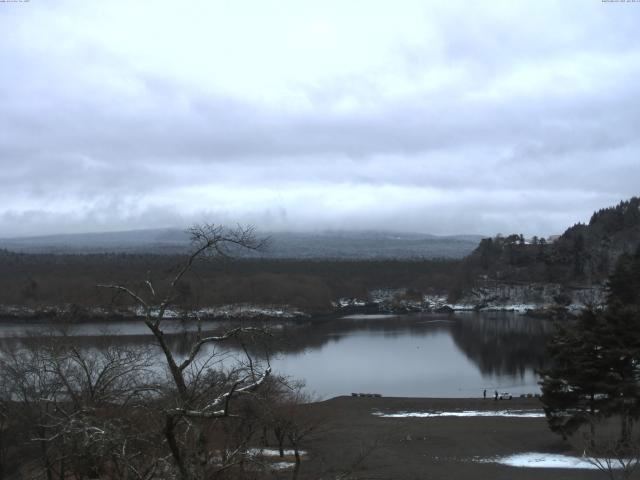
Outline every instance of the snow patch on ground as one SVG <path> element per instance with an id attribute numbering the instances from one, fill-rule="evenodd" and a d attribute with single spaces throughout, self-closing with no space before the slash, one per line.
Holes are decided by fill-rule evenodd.
<path id="1" fill-rule="evenodd" d="M 364 300 L 353 298 L 341 298 L 336 301 L 331 303 L 335 306 L 341 308 L 352 307 L 362 307 L 366 305 L 366 303 Z"/>
<path id="2" fill-rule="evenodd" d="M 557 454 L 529 452 L 490 459 L 478 460 L 483 463 L 497 463 L 508 466 L 524 468 L 547 468 L 570 469 L 598 469 L 596 461 L 603 465 L 607 463 L 605 459 L 590 459 L 586 457 L 580 457 Z M 612 460 L 611 467 L 617 469 L 622 468 L 623 465 L 617 460 Z M 622 460 L 627 464 L 629 460 Z"/>
<path id="3" fill-rule="evenodd" d="M 202 309 L 198 313 L 216 317 L 233 318 L 242 318 L 269 317 L 286 318 L 305 317 L 309 315 L 299 310 L 286 305 L 280 306 L 263 306 L 248 304 L 233 304 L 217 307 L 213 307 Z"/>
<path id="4" fill-rule="evenodd" d="M 295 463 L 291 462 L 278 462 L 270 464 L 270 467 L 274 470 L 286 470 L 295 467 Z"/>
<path id="5" fill-rule="evenodd" d="M 246 450 L 246 454 L 250 457 L 260 457 L 267 461 L 266 465 L 273 470 L 287 470 L 295 467 L 295 462 L 288 461 L 295 455 L 295 451 L 292 449 L 283 450 L 284 458 L 279 461 L 273 461 L 280 458 L 280 450 L 271 448 L 251 448 Z M 306 456 L 307 452 L 303 450 L 299 450 L 299 456 Z"/>
<path id="6" fill-rule="evenodd" d="M 247 454 L 251 456 L 259 456 L 257 455 L 266 456 L 273 456 L 275 457 L 280 455 L 279 451 L 278 449 L 264 448 L 252 448 L 247 450 Z M 283 452 L 285 456 L 292 456 L 295 454 L 294 450 L 284 450 Z M 299 450 L 299 453 L 301 456 L 306 455 L 306 451 L 302 450 Z"/>
<path id="7" fill-rule="evenodd" d="M 481 411 L 468 410 L 466 411 L 453 411 L 449 412 L 437 411 L 413 412 L 399 412 L 393 413 L 373 412 L 373 415 L 385 418 L 421 418 L 444 417 L 499 417 L 522 418 L 541 418 L 545 416 L 543 412 L 538 410 L 509 410 Z"/>
<path id="8" fill-rule="evenodd" d="M 539 307 L 535 304 L 527 303 L 522 303 L 518 304 L 499 304 L 491 305 L 491 304 L 481 310 L 488 310 L 511 311 L 523 313 L 529 310 L 533 310 Z"/>

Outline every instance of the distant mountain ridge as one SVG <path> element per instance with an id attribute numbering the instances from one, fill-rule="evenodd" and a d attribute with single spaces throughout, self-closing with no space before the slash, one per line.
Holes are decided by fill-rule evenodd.
<path id="1" fill-rule="evenodd" d="M 428 234 L 387 232 L 383 231 L 325 231 L 321 232 L 257 232 L 269 238 L 269 247 L 263 252 L 256 254 L 238 251 L 238 256 L 246 256 L 270 258 L 330 259 L 380 259 L 437 258 L 460 259 L 472 252 L 483 237 L 479 235 L 461 235 L 441 236 Z M 53 235 L 34 237 L 0 239 L 0 248 L 18 252 L 31 253 L 102 253 L 106 252 L 172 254 L 184 252 L 189 249 L 189 237 L 185 231 L 174 228 L 113 232 Z"/>

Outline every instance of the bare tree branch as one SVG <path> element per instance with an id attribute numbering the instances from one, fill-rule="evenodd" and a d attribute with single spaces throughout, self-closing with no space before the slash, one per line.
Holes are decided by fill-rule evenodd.
<path id="1" fill-rule="evenodd" d="M 264 329 L 252 327 L 239 327 L 225 333 L 225 334 L 218 336 L 211 336 L 199 339 L 193 346 L 188 356 L 179 366 L 180 370 L 183 370 L 189 366 L 197 356 L 202 346 L 208 343 L 221 342 L 238 336 L 244 333 L 254 332 L 263 334 L 266 333 Z"/>
<path id="2" fill-rule="evenodd" d="M 124 292 L 142 306 L 146 311 L 150 310 L 148 304 L 138 295 L 128 288 L 124 286 L 120 285 L 108 284 L 98 284 L 97 287 L 101 288 L 105 288 L 114 290 Z"/>
<path id="3" fill-rule="evenodd" d="M 228 412 L 228 402 L 230 397 L 235 394 L 247 394 L 252 392 L 265 382 L 271 373 L 271 369 L 269 366 L 260 377 L 255 381 L 241 388 L 233 389 L 220 395 L 212 402 L 201 409 L 195 410 L 180 408 L 173 409 L 169 411 L 170 414 L 196 418 L 216 418 L 230 416 Z M 225 408 L 218 410 L 213 410 L 223 405 L 225 403 Z"/>

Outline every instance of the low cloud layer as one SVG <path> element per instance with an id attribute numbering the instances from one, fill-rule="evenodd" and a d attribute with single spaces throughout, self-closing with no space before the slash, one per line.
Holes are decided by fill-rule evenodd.
<path id="1" fill-rule="evenodd" d="M 590 0 L 495 2 L 481 5 L 467 2 L 190 2 L 187 8 L 172 2 L 135 3 L 115 1 L 97 4 L 75 1 L 0 4 L 0 61 L 0 237 L 184 225 L 197 221 L 252 223 L 266 230 L 327 229 L 382 229 L 448 233 L 509 233 L 548 235 L 579 221 L 586 221 L 593 210 L 640 193 L 640 32 L 640 4 Z"/>

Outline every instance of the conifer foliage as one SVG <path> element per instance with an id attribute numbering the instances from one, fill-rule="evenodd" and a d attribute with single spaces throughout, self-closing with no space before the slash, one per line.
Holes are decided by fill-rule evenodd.
<path id="1" fill-rule="evenodd" d="M 598 421 L 605 418 L 616 417 L 620 419 L 620 442 L 624 444 L 630 440 L 634 421 L 640 417 L 640 247 L 634 255 L 622 255 L 610 279 L 606 308 L 598 310 L 590 309 L 584 312 L 576 320 L 559 324 L 555 335 L 549 343 L 549 352 L 553 360 L 553 366 L 541 373 L 542 401 L 551 430 L 565 437 L 572 435 L 583 425 L 590 425 L 593 429 Z"/>

